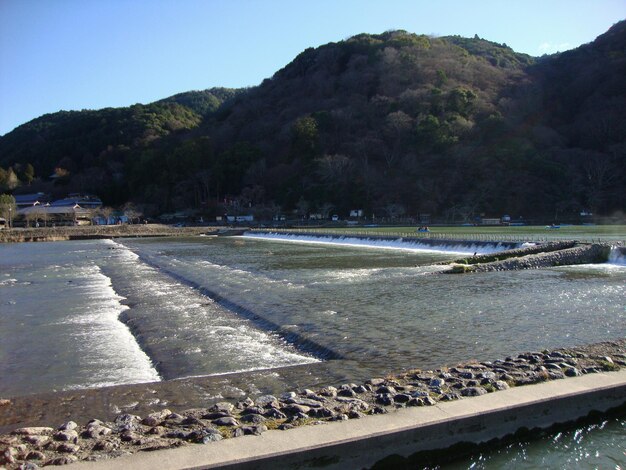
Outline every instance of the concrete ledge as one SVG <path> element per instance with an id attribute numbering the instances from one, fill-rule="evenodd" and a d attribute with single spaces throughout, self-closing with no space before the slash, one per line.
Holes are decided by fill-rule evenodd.
<path id="1" fill-rule="evenodd" d="M 327 469 L 368 468 L 379 460 L 394 454 L 406 457 L 420 451 L 445 448 L 460 442 L 479 443 L 511 434 L 522 428 L 542 428 L 580 418 L 592 411 L 606 411 L 626 403 L 626 369 L 618 372 L 601 373 L 515 388 L 478 397 L 443 403 L 430 407 L 407 408 L 381 415 L 367 417 L 363 419 L 306 426 L 286 431 L 269 431 L 261 436 L 246 436 L 203 445 L 191 445 L 176 449 L 134 454 L 116 459 L 72 464 L 68 468 L 79 470 L 92 470 L 117 468 L 150 469 L 193 469 L 226 468 L 249 469 L 274 468 L 309 468 L 322 466 Z"/>

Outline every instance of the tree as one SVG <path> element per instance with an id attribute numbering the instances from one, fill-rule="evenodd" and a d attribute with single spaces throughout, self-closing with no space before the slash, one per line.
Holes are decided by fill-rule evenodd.
<path id="1" fill-rule="evenodd" d="M 0 216 L 6 219 L 8 223 L 9 228 L 13 226 L 12 221 L 16 213 L 17 209 L 15 198 L 13 196 L 6 194 L 2 194 L 0 197 Z"/>
<path id="2" fill-rule="evenodd" d="M 308 212 L 310 206 L 308 201 L 305 200 L 304 197 L 300 197 L 296 205 L 298 211 L 298 215 L 303 218 L 305 218 Z"/>
<path id="3" fill-rule="evenodd" d="M 344 155 L 324 155 L 323 157 L 316 159 L 317 167 L 317 173 L 321 179 L 321 180 L 330 185 L 346 183 L 350 179 L 353 167 L 353 163 L 351 159 Z"/>
<path id="4" fill-rule="evenodd" d="M 32 225 L 35 225 L 38 217 L 38 215 L 35 210 L 35 206 L 34 206 L 28 210 L 25 215 L 26 226 L 29 227 Z"/>
<path id="5" fill-rule="evenodd" d="M 127 202 L 123 207 L 124 213 L 132 225 L 136 219 L 138 223 L 141 217 L 143 217 L 143 213 L 138 209 L 136 205 L 131 202 Z"/>
<path id="6" fill-rule="evenodd" d="M 30 186 L 35 176 L 35 172 L 34 168 L 32 164 L 28 163 L 24 171 L 23 176 L 23 180 L 26 184 Z"/>
<path id="7" fill-rule="evenodd" d="M 401 204 L 395 203 L 391 203 L 386 205 L 384 209 L 387 214 L 392 220 L 401 217 L 405 214 L 405 207 Z"/>
<path id="8" fill-rule="evenodd" d="M 19 180 L 17 176 L 12 167 L 9 167 L 7 171 L 6 180 L 6 187 L 10 190 L 12 190 L 19 186 Z"/>
<path id="9" fill-rule="evenodd" d="M 110 220 L 111 215 L 113 212 L 113 208 L 106 206 L 102 206 L 99 210 L 100 215 L 105 219 L 105 223 L 107 226 L 110 222 L 109 218 Z"/>
<path id="10" fill-rule="evenodd" d="M 330 216 L 331 212 L 334 208 L 334 205 L 330 203 L 325 203 L 321 205 L 319 209 L 321 214 L 324 219 L 328 219 Z"/>
<path id="11" fill-rule="evenodd" d="M 306 161 L 312 160 L 318 152 L 318 128 L 317 121 L 313 118 L 309 116 L 299 118 L 295 121 L 292 127 L 292 148 L 293 158 L 297 158 L 299 157 Z"/>
<path id="12" fill-rule="evenodd" d="M 398 156 L 410 129 L 412 120 L 407 114 L 401 111 L 397 111 L 387 115 L 385 119 L 385 125 L 383 129 L 385 135 L 389 141 L 390 151 L 385 153 L 385 161 L 390 168 Z"/>

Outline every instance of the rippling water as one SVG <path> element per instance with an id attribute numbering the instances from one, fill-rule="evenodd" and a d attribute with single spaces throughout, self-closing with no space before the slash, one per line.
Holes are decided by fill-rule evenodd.
<path id="1" fill-rule="evenodd" d="M 443 466 L 446 469 L 501 469 L 505 468 L 526 469 L 604 469 L 621 470 L 626 467 L 626 417 L 622 416 L 596 420 L 584 425 L 568 427 L 556 432 L 543 432 L 531 439 L 521 440 L 496 449 L 479 453 Z"/>
<path id="2" fill-rule="evenodd" d="M 441 275 L 436 262 L 456 257 L 454 253 L 301 243 L 245 238 L 200 237 L 184 239 L 141 239 L 0 245 L 0 397 L 38 392 L 257 370 L 268 370 L 288 366 L 326 362 L 318 371 L 315 381 L 358 381 L 407 368 L 432 368 L 469 359 L 492 360 L 522 351 L 578 345 L 623 337 L 626 333 L 626 267 L 618 264 L 591 265 L 526 271 Z M 494 456 L 489 459 L 520 459 L 513 448 L 507 456 Z M 483 465 L 481 460 L 467 465 Z"/>

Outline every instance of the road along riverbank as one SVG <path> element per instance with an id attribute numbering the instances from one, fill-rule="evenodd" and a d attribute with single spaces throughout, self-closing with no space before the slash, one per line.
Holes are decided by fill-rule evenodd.
<path id="1" fill-rule="evenodd" d="M 160 224 L 141 224 L 131 225 L 126 224 L 120 225 L 73 227 L 47 227 L 5 230 L 0 230 L 0 243 L 38 242 L 118 238 L 123 237 L 154 237 L 177 236 L 191 236 L 203 234 L 216 234 L 219 229 L 211 227 L 177 227 Z"/>
<path id="2" fill-rule="evenodd" d="M 218 402 L 204 408 L 181 410 L 158 407 L 143 417 L 124 412 L 107 421 L 93 418 L 82 425 L 72 420 L 47 426 L 24 426 L 0 437 L 0 465 L 13 470 L 26 463 L 42 465 L 104 460 L 102 468 L 129 465 L 135 468 L 188 468 L 246 464 L 255 469 L 266 459 L 279 466 L 313 466 L 323 462 L 338 468 L 369 466 L 391 454 L 407 456 L 419 451 L 444 447 L 460 442 L 480 442 L 516 432 L 521 427 L 542 427 L 579 418 L 594 410 L 603 411 L 622 405 L 626 400 L 626 339 L 581 347 L 531 352 L 491 362 L 469 362 L 435 370 L 410 370 L 398 375 L 370 379 L 362 384 L 347 384 L 287 392 L 279 396 L 250 396 L 236 402 Z M 171 449 L 185 446 L 189 451 L 161 452 L 152 457 L 145 453 L 130 460 L 107 460 L 143 451 Z M 0 417 L 12 409 L 12 399 L 0 400 Z M 262 434 L 262 438 L 219 442 L 231 438 Z M 384 420 L 370 415 L 386 415 Z M 351 421 L 336 426 L 335 421 Z M 287 431 L 303 427 L 307 430 Z"/>

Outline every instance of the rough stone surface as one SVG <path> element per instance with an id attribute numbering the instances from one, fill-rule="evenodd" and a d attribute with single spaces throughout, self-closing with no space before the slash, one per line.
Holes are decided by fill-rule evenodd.
<path id="1" fill-rule="evenodd" d="M 235 403 L 221 402 L 206 408 L 189 409 L 174 413 L 167 409 L 156 410 L 143 418 L 132 414 L 119 414 L 111 423 L 93 419 L 83 426 L 70 421 L 59 426 L 56 431 L 53 427 L 25 427 L 14 430 L 12 434 L 0 436 L 0 465 L 10 470 L 34 466 L 61 465 L 80 460 L 111 458 L 127 453 L 171 448 L 183 445 L 204 445 L 226 438 L 261 434 L 269 428 L 283 430 L 312 423 L 363 418 L 369 415 L 388 413 L 397 408 L 431 406 L 441 401 L 464 399 L 517 386 L 601 371 L 616 370 L 626 365 L 626 340 L 569 349 L 526 353 L 491 362 L 471 362 L 433 371 L 411 370 L 392 377 L 371 379 L 362 385 L 352 384 L 286 393 L 279 398 L 271 395 L 248 397 Z"/>
<path id="2" fill-rule="evenodd" d="M 548 267 L 603 262 L 607 260 L 610 250 L 610 246 L 606 244 L 593 244 L 589 245 L 579 245 L 569 248 L 546 252 L 542 252 L 533 254 L 525 254 L 500 261 L 489 262 L 484 264 L 472 265 L 470 271 L 480 272 L 543 268 Z M 562 244 L 572 242 L 558 242 Z"/>

